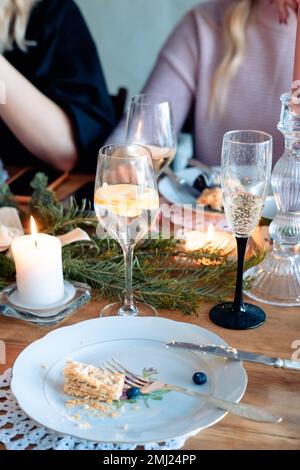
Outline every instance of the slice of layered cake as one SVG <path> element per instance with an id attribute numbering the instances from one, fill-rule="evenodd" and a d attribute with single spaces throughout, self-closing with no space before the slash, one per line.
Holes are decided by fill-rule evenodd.
<path id="1" fill-rule="evenodd" d="M 72 361 L 68 361 L 63 372 L 65 377 L 64 392 L 68 395 L 80 398 L 97 400 L 110 403 L 121 398 L 123 392 L 125 375 L 119 373 L 115 373 L 95 367 L 95 366 Z"/>

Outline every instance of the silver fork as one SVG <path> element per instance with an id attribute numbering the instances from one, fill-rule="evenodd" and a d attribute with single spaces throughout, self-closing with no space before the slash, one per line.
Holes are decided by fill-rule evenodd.
<path id="1" fill-rule="evenodd" d="M 231 402 L 226 400 L 216 398 L 211 395 L 199 392 L 195 392 L 185 388 L 172 384 L 168 384 L 158 381 L 154 381 L 148 380 L 127 369 L 119 363 L 116 359 L 112 359 L 112 361 L 106 362 L 102 367 L 113 373 L 121 373 L 125 375 L 125 384 L 129 387 L 138 387 L 142 394 L 148 394 L 154 391 L 161 390 L 166 390 L 178 392 L 196 398 L 201 398 L 213 405 L 223 410 L 231 413 L 245 419 L 262 422 L 279 423 L 281 422 L 283 418 L 275 415 L 264 409 L 256 406 L 240 403 Z"/>

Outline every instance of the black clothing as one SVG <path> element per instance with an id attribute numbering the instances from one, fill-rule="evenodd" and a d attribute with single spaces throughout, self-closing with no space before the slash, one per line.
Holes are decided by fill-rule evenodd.
<path id="1" fill-rule="evenodd" d="M 94 171 L 96 167 L 97 155 L 99 149 L 114 127 L 115 121 L 112 103 L 108 93 L 95 45 L 82 16 L 73 0 L 42 0 L 36 4 L 31 14 L 26 34 L 26 39 L 37 42 L 35 46 L 29 46 L 28 51 L 23 53 L 16 45 L 13 50 L 4 52 L 5 58 L 23 75 L 44 94 L 63 108 L 73 123 L 79 158 L 78 166 L 80 170 Z M 0 119 L 0 156 L 6 164 L 25 166 L 38 163 L 38 159 L 31 155 L 17 139 Z"/>

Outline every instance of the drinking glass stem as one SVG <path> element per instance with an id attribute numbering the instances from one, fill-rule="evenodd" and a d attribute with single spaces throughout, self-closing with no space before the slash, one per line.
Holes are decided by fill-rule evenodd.
<path id="1" fill-rule="evenodd" d="M 243 299 L 243 279 L 244 261 L 246 249 L 248 241 L 248 238 L 236 237 L 237 245 L 238 256 L 237 275 L 236 288 L 235 292 L 235 296 L 233 304 L 233 310 L 237 312 L 241 312 L 245 309 Z"/>
<path id="2" fill-rule="evenodd" d="M 125 268 L 125 295 L 124 304 L 123 308 L 128 311 L 133 310 L 135 309 L 133 293 L 132 282 L 133 259 L 134 244 L 129 246 L 124 246 L 123 248 Z"/>

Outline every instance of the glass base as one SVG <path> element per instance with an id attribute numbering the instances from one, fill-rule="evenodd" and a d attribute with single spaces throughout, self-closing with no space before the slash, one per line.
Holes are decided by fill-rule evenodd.
<path id="1" fill-rule="evenodd" d="M 239 312 L 233 309 L 233 302 L 227 302 L 227 303 L 216 305 L 210 312 L 210 318 L 215 324 L 224 328 L 235 330 L 243 330 L 257 328 L 265 322 L 266 318 L 265 312 L 260 308 L 254 305 L 246 303 L 244 304 L 245 310 Z"/>
<path id="2" fill-rule="evenodd" d="M 249 280 L 251 287 L 244 292 L 248 297 L 261 302 L 272 305 L 286 307 L 291 307 L 300 306 L 300 255 L 296 254 L 291 256 L 273 251 L 266 256 L 264 261 L 257 266 L 250 269 L 244 274 L 244 279 Z"/>
<path id="3" fill-rule="evenodd" d="M 136 309 L 125 311 L 122 304 L 120 302 L 116 302 L 108 305 L 103 308 L 100 313 L 100 317 L 122 316 L 135 317 L 140 316 L 138 317 L 149 316 L 158 316 L 158 312 L 155 308 L 148 304 L 140 303 L 136 303 Z"/>

